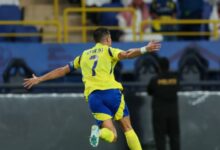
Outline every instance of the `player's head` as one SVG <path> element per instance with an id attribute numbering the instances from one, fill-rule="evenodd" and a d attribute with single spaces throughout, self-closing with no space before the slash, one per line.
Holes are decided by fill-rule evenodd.
<path id="1" fill-rule="evenodd" d="M 112 42 L 111 35 L 110 36 L 110 31 L 106 28 L 98 28 L 94 31 L 93 35 L 94 41 L 97 43 L 101 43 L 105 44 L 109 46 L 111 46 Z"/>
<path id="2" fill-rule="evenodd" d="M 169 61 L 166 57 L 162 57 L 159 59 L 159 63 L 161 71 L 161 72 L 165 72 L 169 71 Z"/>

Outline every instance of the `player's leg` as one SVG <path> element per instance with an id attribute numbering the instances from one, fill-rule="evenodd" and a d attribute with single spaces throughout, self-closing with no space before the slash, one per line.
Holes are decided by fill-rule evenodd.
<path id="1" fill-rule="evenodd" d="M 117 137 L 117 133 L 115 128 L 111 119 L 107 119 L 109 120 L 101 121 L 97 121 L 101 123 L 97 123 L 102 125 L 98 126 L 100 125 L 93 125 L 91 128 L 90 140 L 90 144 L 94 147 L 97 147 L 99 142 L 99 137 L 107 142 L 111 143 L 116 141 Z"/>
<path id="2" fill-rule="evenodd" d="M 135 132 L 132 127 L 129 116 L 126 116 L 121 119 L 119 121 L 124 132 L 127 142 L 128 146 L 130 149 L 131 150 L 142 150 L 142 148 L 139 140 Z"/>
<path id="3" fill-rule="evenodd" d="M 91 145 L 95 147 L 97 146 L 99 141 L 99 137 L 104 140 L 108 142 L 112 142 L 116 140 L 117 136 L 116 130 L 112 122 L 112 113 L 110 109 L 105 105 L 105 98 L 110 96 L 106 95 L 108 96 L 105 95 L 109 93 L 105 91 L 95 91 L 89 95 L 89 105 L 93 115 L 97 122 L 97 125 L 93 125 L 91 129 L 90 141 Z"/>
<path id="4" fill-rule="evenodd" d="M 131 125 L 128 108 L 124 100 L 124 95 L 121 93 L 120 93 L 117 99 L 118 99 L 119 103 L 117 107 L 116 113 L 115 114 L 114 119 L 119 121 L 121 125 L 125 135 L 127 142 L 128 145 L 131 150 L 142 150 L 141 145 L 137 136 Z"/>
<path id="5" fill-rule="evenodd" d="M 113 123 L 111 119 L 103 121 L 103 123 L 101 125 L 100 134 L 100 138 L 101 138 L 106 141 L 110 143 L 115 142 L 117 139 L 117 132 Z"/>

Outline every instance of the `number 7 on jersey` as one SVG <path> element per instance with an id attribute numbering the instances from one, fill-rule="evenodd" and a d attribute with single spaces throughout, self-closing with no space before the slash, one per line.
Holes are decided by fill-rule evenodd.
<path id="1" fill-rule="evenodd" d="M 91 58 L 89 59 L 94 61 L 94 63 L 92 67 L 92 76 L 95 76 L 96 74 L 95 70 L 97 66 L 98 60 L 98 56 L 97 55 L 93 55 L 90 57 Z"/>

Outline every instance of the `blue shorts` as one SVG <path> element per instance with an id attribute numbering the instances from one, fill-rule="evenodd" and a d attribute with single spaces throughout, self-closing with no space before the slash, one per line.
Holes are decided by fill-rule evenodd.
<path id="1" fill-rule="evenodd" d="M 129 113 L 128 108 L 124 100 L 124 96 L 119 89 L 111 89 L 109 90 L 98 90 L 94 91 L 90 94 L 88 98 L 89 106 L 92 112 L 95 119 L 96 119 L 97 123 L 99 126 L 101 125 L 103 121 L 110 119 L 120 120 L 121 119 L 124 117 L 129 116 Z"/>

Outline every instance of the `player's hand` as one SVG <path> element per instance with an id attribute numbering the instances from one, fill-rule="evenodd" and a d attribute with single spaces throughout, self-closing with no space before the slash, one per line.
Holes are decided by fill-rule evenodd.
<path id="1" fill-rule="evenodd" d="M 29 89 L 33 86 L 39 84 L 41 82 L 39 77 L 38 77 L 33 74 L 32 77 L 33 78 L 28 78 L 24 79 L 24 81 L 23 86 L 28 89 Z"/>
<path id="2" fill-rule="evenodd" d="M 158 51 L 161 47 L 161 43 L 158 41 L 152 41 L 148 43 L 146 47 L 148 53 L 149 52 L 153 52 Z"/>

